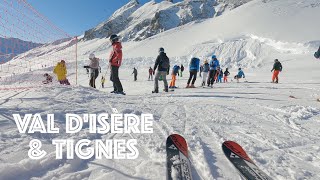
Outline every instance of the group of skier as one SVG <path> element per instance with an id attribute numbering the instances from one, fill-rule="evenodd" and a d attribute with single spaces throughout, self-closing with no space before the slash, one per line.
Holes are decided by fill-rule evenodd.
<path id="1" fill-rule="evenodd" d="M 201 87 L 209 86 L 207 87 L 212 87 L 215 82 L 217 83 L 228 82 L 228 77 L 231 75 L 227 67 L 224 72 L 220 65 L 220 63 L 216 55 L 212 55 L 210 62 L 206 59 L 201 66 L 200 63 L 200 59 L 196 57 L 192 57 L 189 63 L 189 77 L 187 83 L 186 88 L 196 88 L 195 84 L 198 72 L 200 72 L 201 82 Z M 177 77 L 182 75 L 185 69 L 183 65 L 173 65 L 171 73 L 171 81 L 169 85 L 166 76 L 169 75 L 170 67 L 170 61 L 162 46 L 159 50 L 159 54 L 156 59 L 154 66 L 149 68 L 149 75 L 148 80 L 153 80 L 154 75 L 154 89 L 151 93 L 159 93 L 159 80 L 163 80 L 164 86 L 163 91 L 168 92 L 170 88 L 177 88 L 176 83 Z M 119 36 L 115 35 L 111 35 L 110 40 L 113 49 L 110 54 L 109 61 L 109 67 L 111 72 L 110 79 L 113 83 L 114 90 L 110 93 L 121 94 L 125 95 L 119 76 L 119 71 L 122 61 L 122 46 L 120 41 L 119 43 Z M 100 59 L 95 56 L 92 52 L 89 56 L 90 64 L 83 67 L 89 70 L 90 78 L 89 85 L 96 89 L 96 85 L 95 81 L 99 74 L 100 63 Z M 55 67 L 53 72 L 55 73 L 60 84 L 71 85 L 66 77 L 67 72 L 66 68 L 66 64 L 64 60 L 60 60 Z M 271 72 L 273 72 L 272 83 L 279 83 L 279 74 L 282 70 L 282 65 L 278 59 L 275 59 Z M 237 74 L 234 77 L 238 83 L 241 78 L 245 78 L 245 74 L 240 67 Z M 46 84 L 52 82 L 52 77 L 47 73 L 44 75 L 47 79 L 42 83 Z M 138 72 L 136 68 L 133 68 L 134 81 L 137 81 Z M 104 84 L 106 80 L 104 76 L 101 77 L 101 85 L 104 89 Z M 320 58 L 320 46 L 318 50 L 314 55 L 316 58 Z"/>

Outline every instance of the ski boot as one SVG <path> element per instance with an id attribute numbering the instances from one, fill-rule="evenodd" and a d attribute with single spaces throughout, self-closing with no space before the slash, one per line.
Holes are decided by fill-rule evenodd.
<path id="1" fill-rule="evenodd" d="M 159 93 L 158 89 L 154 89 L 156 90 L 152 91 L 152 93 Z"/>

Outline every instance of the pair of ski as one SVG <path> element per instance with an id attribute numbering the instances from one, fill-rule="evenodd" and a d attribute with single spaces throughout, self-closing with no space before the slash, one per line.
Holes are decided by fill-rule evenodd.
<path id="1" fill-rule="evenodd" d="M 192 180 L 191 166 L 188 154 L 188 147 L 185 139 L 181 136 L 177 134 L 173 134 L 168 137 L 166 142 L 167 160 L 167 180 Z M 258 168 L 255 164 L 249 157 L 245 151 L 240 145 L 235 142 L 231 141 L 225 141 L 222 145 L 222 149 L 225 155 L 233 165 L 239 172 L 241 176 L 245 179 L 252 180 L 271 180 L 271 178 Z"/>

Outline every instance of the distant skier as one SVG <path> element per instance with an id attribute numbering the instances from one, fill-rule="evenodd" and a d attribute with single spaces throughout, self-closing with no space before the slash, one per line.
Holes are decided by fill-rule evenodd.
<path id="1" fill-rule="evenodd" d="M 200 65 L 200 59 L 195 57 L 193 57 L 190 62 L 189 65 L 189 70 L 190 74 L 187 84 L 186 88 L 195 88 L 194 84 L 196 80 L 197 76 L 198 71 L 199 73 Z M 190 81 L 191 83 L 191 84 L 190 86 Z M 192 83 L 191 81 L 192 80 Z"/>
<path id="2" fill-rule="evenodd" d="M 98 78 L 99 72 L 99 66 L 100 68 L 99 63 L 100 59 L 95 57 L 95 54 L 91 53 L 89 56 L 90 64 L 88 66 L 84 66 L 84 68 L 89 69 L 90 77 L 89 85 L 94 88 L 96 88 L 96 83 L 95 83 L 97 76 Z"/>
<path id="3" fill-rule="evenodd" d="M 234 77 L 237 81 L 239 84 L 239 79 L 244 78 L 245 78 L 245 75 L 241 68 L 238 69 L 238 74 Z"/>
<path id="4" fill-rule="evenodd" d="M 106 80 L 104 76 L 102 76 L 101 79 L 101 87 L 104 88 L 104 85 Z"/>
<path id="5" fill-rule="evenodd" d="M 64 60 L 61 60 L 60 63 L 59 61 L 55 67 L 53 72 L 57 75 L 57 78 L 60 83 L 61 84 L 66 85 L 70 85 L 70 84 L 67 78 L 66 77 L 67 73 L 66 64 Z"/>
<path id="6" fill-rule="evenodd" d="M 209 71 L 210 67 L 209 68 L 209 64 L 207 60 L 205 60 L 203 65 L 202 80 L 202 86 L 206 86 L 204 85 L 206 84 Z"/>
<path id="7" fill-rule="evenodd" d="M 149 75 L 148 80 L 151 80 L 152 82 L 153 78 L 153 70 L 150 66 L 149 71 Z"/>
<path id="8" fill-rule="evenodd" d="M 218 82 L 221 83 L 222 83 L 223 74 L 223 70 L 221 68 L 219 71 L 218 78 Z"/>
<path id="9" fill-rule="evenodd" d="M 224 83 L 228 82 L 228 76 L 230 75 L 230 71 L 229 73 L 228 68 L 226 68 L 226 71 L 224 73 Z"/>
<path id="10" fill-rule="evenodd" d="M 112 80 L 114 89 L 111 93 L 120 94 L 125 95 L 121 82 L 119 78 L 119 69 L 121 65 L 122 61 L 122 46 L 120 41 L 119 43 L 119 37 L 116 35 L 114 34 L 110 36 L 110 40 L 112 44 L 113 48 L 113 49 L 110 54 L 109 62 L 111 66 L 111 77 L 110 79 Z"/>
<path id="11" fill-rule="evenodd" d="M 137 77 L 138 73 L 137 69 L 134 67 L 132 75 L 133 73 L 134 75 L 134 81 L 137 81 Z"/>
<path id="12" fill-rule="evenodd" d="M 181 63 L 180 70 L 181 70 L 180 77 L 183 77 L 183 73 L 184 69 L 185 69 L 183 65 Z"/>
<path id="13" fill-rule="evenodd" d="M 179 73 L 180 67 L 177 65 L 176 65 L 173 67 L 172 74 L 171 73 L 172 77 L 169 88 L 178 88 L 175 86 L 176 78 L 177 74 L 179 77 Z"/>
<path id="14" fill-rule="evenodd" d="M 278 59 L 275 59 L 273 67 L 274 68 L 270 71 L 273 72 L 272 81 L 272 83 L 278 83 L 279 81 L 279 77 L 278 79 L 279 74 L 282 70 L 282 66 Z"/>
<path id="15" fill-rule="evenodd" d="M 43 81 L 42 80 L 43 84 L 48 84 L 52 82 L 53 78 L 54 77 L 50 76 L 47 72 L 46 74 L 45 72 L 44 77 L 47 79 Z"/>
<path id="16" fill-rule="evenodd" d="M 159 54 L 156 60 L 154 67 L 153 74 L 157 70 L 155 77 L 154 90 L 153 89 L 152 93 L 159 93 L 159 79 L 161 75 L 164 83 L 164 91 L 167 92 L 168 92 L 168 85 L 166 77 L 169 73 L 170 65 L 170 61 L 165 52 L 164 53 L 164 48 L 160 47 L 162 48 L 159 48 Z"/>
<path id="17" fill-rule="evenodd" d="M 316 51 L 314 55 L 315 57 L 315 58 L 319 59 L 320 57 L 320 45 L 319 48 L 317 52 Z"/>
<path id="18" fill-rule="evenodd" d="M 211 86 L 212 87 L 215 80 L 215 76 L 217 72 L 217 68 L 219 65 L 220 67 L 219 62 L 216 56 L 214 55 L 213 55 L 209 65 L 210 65 L 210 68 L 208 81 L 207 83 L 209 88 Z"/>

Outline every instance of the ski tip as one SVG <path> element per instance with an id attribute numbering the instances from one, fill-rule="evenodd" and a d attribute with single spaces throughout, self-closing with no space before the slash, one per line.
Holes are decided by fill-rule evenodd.
<path id="1" fill-rule="evenodd" d="M 187 157 L 188 157 L 188 148 L 186 140 L 180 135 L 178 134 L 174 134 L 170 135 L 167 139 L 167 142 L 170 138 L 173 142 L 182 153 Z"/>
<path id="2" fill-rule="evenodd" d="M 249 157 L 243 148 L 237 143 L 233 141 L 226 141 L 222 144 L 222 148 L 225 154 L 227 148 L 229 150 L 238 156 L 254 164 L 254 163 Z"/>

